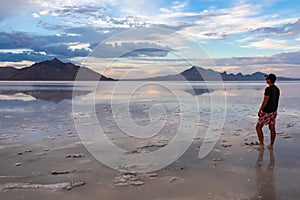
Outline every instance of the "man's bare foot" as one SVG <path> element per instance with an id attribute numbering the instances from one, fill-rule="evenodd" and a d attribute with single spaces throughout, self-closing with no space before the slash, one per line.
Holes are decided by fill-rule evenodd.
<path id="1" fill-rule="evenodd" d="M 254 148 L 258 151 L 263 151 L 264 149 L 264 145 L 259 145 L 261 146 Z"/>
<path id="2" fill-rule="evenodd" d="M 269 150 L 273 150 L 273 145 L 269 145 L 268 148 Z"/>

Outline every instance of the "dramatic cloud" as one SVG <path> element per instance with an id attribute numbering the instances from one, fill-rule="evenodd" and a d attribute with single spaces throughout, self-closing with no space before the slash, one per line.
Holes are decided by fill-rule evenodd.
<path id="1" fill-rule="evenodd" d="M 253 32 L 253 30 L 258 30 L 262 27 L 274 27 L 281 26 L 284 24 L 290 23 L 296 19 L 276 18 L 272 17 L 268 15 L 261 15 L 263 7 L 259 4 L 245 4 L 241 5 L 237 5 L 233 7 L 220 9 L 211 8 L 197 12 L 192 12 L 178 11 L 170 12 L 163 9 L 164 12 L 150 21 L 154 24 L 159 24 L 162 26 L 168 26 L 168 28 L 173 28 L 181 32 L 181 33 L 189 35 L 202 40 L 218 40 L 222 39 L 224 40 L 239 34 L 244 34 Z"/>
<path id="2" fill-rule="evenodd" d="M 21 32 L 8 33 L 6 32 L 0 32 L 0 47 L 4 49 L 9 49 L 26 48 L 30 48 L 33 44 L 38 43 L 44 43 L 41 41 L 39 41 L 28 34 Z"/>
<path id="3" fill-rule="evenodd" d="M 216 65 L 219 66 L 239 66 L 256 65 L 275 64 L 287 64 L 300 65 L 300 51 L 296 51 L 298 52 L 294 52 L 286 53 L 276 54 L 272 56 L 267 56 L 247 57 L 237 57 L 229 58 L 217 59 L 213 59 Z"/>
<path id="4" fill-rule="evenodd" d="M 73 19 L 68 21 L 72 22 L 74 25 L 78 26 L 82 25 L 83 26 L 87 26 L 87 25 L 91 26 L 95 21 L 100 22 L 104 25 L 108 24 L 112 19 L 113 18 L 106 8 L 101 6 L 96 6 L 85 5 L 81 6 L 62 6 L 54 9 L 47 12 L 48 15 L 50 15 L 61 18 L 68 19 Z"/>
<path id="5" fill-rule="evenodd" d="M 264 65 L 266 70 L 273 68 L 281 73 L 284 66 L 294 72 L 295 66 L 299 64 L 299 57 L 300 41 L 299 37 L 300 31 L 300 21 L 297 7 L 292 6 L 297 4 L 291 0 L 287 1 L 285 7 L 281 7 L 282 2 L 270 0 L 214 1 L 209 0 L 199 1 L 189 0 L 167 1 L 154 0 L 150 1 L 144 0 L 137 1 L 133 0 L 80 0 L 17 0 L 5 1 L 1 0 L 0 13 L 0 61 L 39 61 L 54 57 L 70 61 L 88 56 L 101 42 L 103 48 L 93 54 L 98 58 L 111 58 L 115 57 L 128 58 L 149 58 L 149 62 L 143 66 L 153 66 L 153 60 L 169 57 L 176 50 L 184 51 L 186 44 L 182 44 L 171 34 L 163 35 L 160 30 L 169 29 L 192 39 L 195 43 L 189 45 L 204 45 L 209 54 L 224 59 L 215 59 L 218 66 L 232 71 L 239 70 L 244 72 L 256 70 L 259 65 Z M 131 32 L 125 37 L 118 38 L 121 32 L 133 30 L 133 28 L 157 28 L 155 32 Z M 169 64 L 173 66 L 180 65 L 178 62 L 167 59 L 159 67 L 163 67 Z M 201 55 L 188 50 L 185 55 L 198 59 Z M 176 43 L 178 48 L 159 43 Z M 134 67 L 126 63 L 120 67 Z M 152 69 L 145 74 L 153 73 L 158 70 Z M 115 38 L 108 43 L 104 42 L 111 37 Z M 295 53 L 277 54 L 284 51 Z M 275 56 L 262 56 L 275 54 Z"/>
<path id="6" fill-rule="evenodd" d="M 53 59 L 56 56 L 48 56 L 44 54 L 40 53 L 32 52 L 28 52 L 26 53 L 0 53 L 1 62 L 15 62 L 28 61 L 41 62 L 41 61 Z"/>
<path id="7" fill-rule="evenodd" d="M 69 26 L 58 24 L 53 24 L 41 21 L 40 20 L 37 24 L 38 27 L 41 27 L 47 30 L 61 30 L 69 28 L 67 27 Z"/>
<path id="8" fill-rule="evenodd" d="M 4 32 L 0 32 L 0 47 L 3 49 L 10 49 L 12 50 L 26 48 L 36 52 L 36 54 L 11 54 L 3 55 L 0 60 L 1 61 L 10 61 L 21 60 L 26 58 L 30 61 L 41 61 L 45 55 L 50 56 L 54 56 L 62 59 L 76 57 L 85 57 L 89 55 L 95 47 L 96 49 L 91 56 L 103 58 L 124 57 L 142 57 L 146 56 L 153 57 L 165 57 L 171 49 L 167 47 L 158 45 L 154 43 L 154 39 L 158 40 L 160 38 L 157 33 L 155 34 L 145 36 L 144 40 L 153 41 L 152 43 L 150 42 L 135 41 L 136 37 L 134 35 L 135 33 L 131 34 L 127 37 L 123 38 L 124 37 L 119 38 L 115 36 L 119 43 L 113 44 L 109 43 L 105 43 L 99 46 L 98 45 L 112 35 L 121 32 L 123 29 L 94 29 L 88 28 L 84 29 L 80 28 L 70 28 L 72 29 L 67 29 L 65 34 L 50 36 L 43 36 L 33 35 L 21 32 L 8 33 Z M 46 54 L 44 55 L 37 52 L 43 52 Z M 19 57 L 21 58 L 13 58 L 13 56 Z M 129 41 L 122 41 L 125 39 Z"/>
<path id="9" fill-rule="evenodd" d="M 90 55 L 91 57 L 102 58 L 110 58 L 131 57 L 165 57 L 173 49 L 171 49 L 167 47 L 160 46 L 156 44 L 144 42 L 123 42 L 121 43 L 117 43 L 113 44 L 107 43 L 102 44 L 96 47 L 92 53 Z"/>
<path id="10" fill-rule="evenodd" d="M 283 40 L 265 39 L 257 42 L 253 42 L 249 44 L 244 46 L 245 47 L 251 47 L 261 49 L 272 49 L 289 50 L 299 50 L 300 48 L 300 44 L 296 44 L 292 45 L 288 44 L 287 42 Z"/>
<path id="11" fill-rule="evenodd" d="M 273 36 L 292 36 L 300 34 L 300 19 L 299 19 L 294 23 L 290 23 L 283 25 L 285 26 L 277 27 L 264 27 L 254 30 L 254 32 L 265 33 L 265 34 L 269 34 Z"/>
<path id="12" fill-rule="evenodd" d="M 10 1 L 1 0 L 0 3 L 1 3 L 0 10 L 0 22 L 6 18 L 9 17 L 14 16 L 21 13 L 25 10 L 30 8 L 30 4 L 28 1 L 24 0 L 8 0 Z"/>
<path id="13" fill-rule="evenodd" d="M 78 42 L 78 37 L 66 36 L 68 35 L 60 36 L 39 36 L 31 35 L 24 33 L 20 32 L 10 33 L 0 32 L 0 45 L 2 49 L 11 49 L 12 53 L 16 49 L 26 48 L 30 49 L 35 52 L 17 54 L 11 53 L 2 53 L 2 56 L 0 57 L 0 61 L 13 61 L 20 60 L 39 61 L 47 58 L 47 56 L 54 57 L 62 58 L 83 57 L 87 56 L 91 51 L 88 47 L 91 46 L 85 43 L 84 47 L 79 45 L 84 43 Z M 45 52 L 42 54 L 38 53 L 40 52 Z"/>

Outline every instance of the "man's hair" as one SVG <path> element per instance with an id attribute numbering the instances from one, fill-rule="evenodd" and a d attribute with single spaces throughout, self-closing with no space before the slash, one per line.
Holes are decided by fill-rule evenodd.
<path id="1" fill-rule="evenodd" d="M 269 75 L 265 75 L 266 79 L 268 79 L 272 82 L 275 83 L 277 78 L 275 74 L 267 74 Z"/>

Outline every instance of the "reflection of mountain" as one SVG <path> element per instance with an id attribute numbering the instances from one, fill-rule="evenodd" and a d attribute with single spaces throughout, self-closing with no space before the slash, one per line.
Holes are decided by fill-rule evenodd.
<path id="1" fill-rule="evenodd" d="M 213 92 L 208 90 L 210 89 L 204 88 L 199 88 L 193 87 L 193 89 L 189 89 L 183 90 L 186 92 L 194 96 L 199 96 L 203 94 Z"/>
<path id="2" fill-rule="evenodd" d="M 52 59 L 54 60 L 36 63 L 29 67 L 21 68 L 23 69 L 18 69 L 11 67 L 0 67 L 0 80 L 19 81 L 72 81 L 76 79 L 78 72 L 80 72 L 80 77 L 77 77 L 77 80 L 91 80 L 112 81 L 113 79 L 104 76 L 96 72 L 85 67 L 80 67 L 75 65 L 71 63 L 64 63 L 57 59 Z"/>
<path id="3" fill-rule="evenodd" d="M 58 103 L 63 100 L 67 99 L 71 99 L 74 97 L 88 94 L 91 91 L 76 91 L 73 95 L 73 91 L 71 90 L 21 90 L 15 91 L 9 90 L 11 91 L 0 91 L 0 94 L 5 95 L 15 95 L 19 93 L 29 95 L 37 99 L 42 100 Z"/>
<path id="4" fill-rule="evenodd" d="M 179 74 L 163 76 L 159 76 L 150 78 L 143 79 L 145 80 L 154 81 L 221 81 L 219 80 L 228 81 L 261 81 L 265 80 L 264 73 L 258 72 L 252 74 L 246 75 L 240 74 L 242 73 L 234 74 L 227 74 L 227 72 L 220 73 L 211 69 L 205 69 L 201 67 L 198 67 L 194 66 L 184 71 Z M 278 80 L 282 80 L 286 81 L 293 80 L 300 80 L 300 79 L 296 79 L 283 77 L 278 77 Z"/>

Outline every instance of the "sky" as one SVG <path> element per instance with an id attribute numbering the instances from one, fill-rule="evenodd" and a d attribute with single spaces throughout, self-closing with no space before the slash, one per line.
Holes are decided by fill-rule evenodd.
<path id="1" fill-rule="evenodd" d="M 259 71 L 267 73 L 274 73 L 280 76 L 295 77 L 300 77 L 300 14 L 299 16 L 300 2 L 296 0 L 184 0 L 177 1 L 164 0 L 83 0 L 79 1 L 71 0 L 12 0 L 8 1 L 0 0 L 0 67 L 11 66 L 19 68 L 31 65 L 36 62 L 58 58 L 65 62 L 72 62 L 79 65 L 88 67 L 105 75 L 115 78 L 138 78 L 176 73 L 188 68 L 192 65 L 215 69 L 221 72 L 250 74 Z"/>

